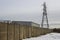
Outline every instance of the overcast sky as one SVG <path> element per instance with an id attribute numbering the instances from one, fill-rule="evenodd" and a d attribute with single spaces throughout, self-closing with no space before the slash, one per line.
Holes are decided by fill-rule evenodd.
<path id="1" fill-rule="evenodd" d="M 47 11 L 48 15 L 49 23 L 60 23 L 60 0 L 0 0 L 0 20 L 18 20 L 23 21 L 21 20 L 26 21 L 32 21 L 37 23 L 41 23 L 42 18 L 41 20 L 42 17 L 43 9 L 43 3 L 46 2 L 47 7 Z"/>

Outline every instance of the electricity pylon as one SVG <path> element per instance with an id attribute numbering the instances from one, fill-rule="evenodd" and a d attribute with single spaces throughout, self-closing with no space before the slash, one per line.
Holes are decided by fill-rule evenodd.
<path id="1" fill-rule="evenodd" d="M 43 29 L 44 23 L 44 21 L 46 21 L 47 28 L 49 28 L 48 20 L 47 13 L 46 7 L 47 9 L 46 4 L 44 1 L 43 8 L 43 12 L 42 21 L 41 26 Z M 47 20 L 45 20 L 45 19 L 46 19 Z"/>

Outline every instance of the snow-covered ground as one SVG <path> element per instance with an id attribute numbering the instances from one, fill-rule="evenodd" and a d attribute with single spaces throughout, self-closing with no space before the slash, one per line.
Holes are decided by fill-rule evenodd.
<path id="1" fill-rule="evenodd" d="M 30 38 L 24 39 L 22 40 L 60 40 L 60 33 L 49 33 L 51 34 L 47 34 L 42 36 Z"/>

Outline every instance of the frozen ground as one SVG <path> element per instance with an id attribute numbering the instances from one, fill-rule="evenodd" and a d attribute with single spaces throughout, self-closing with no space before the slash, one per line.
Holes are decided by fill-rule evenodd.
<path id="1" fill-rule="evenodd" d="M 51 34 L 47 34 L 42 36 L 32 38 L 24 39 L 22 40 L 60 40 L 60 33 L 49 33 Z"/>

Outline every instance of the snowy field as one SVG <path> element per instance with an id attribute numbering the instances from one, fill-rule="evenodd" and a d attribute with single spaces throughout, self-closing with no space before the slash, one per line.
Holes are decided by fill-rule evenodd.
<path id="1" fill-rule="evenodd" d="M 47 34 L 42 36 L 30 38 L 24 39 L 22 40 L 60 40 L 60 33 L 49 33 L 51 34 Z"/>

